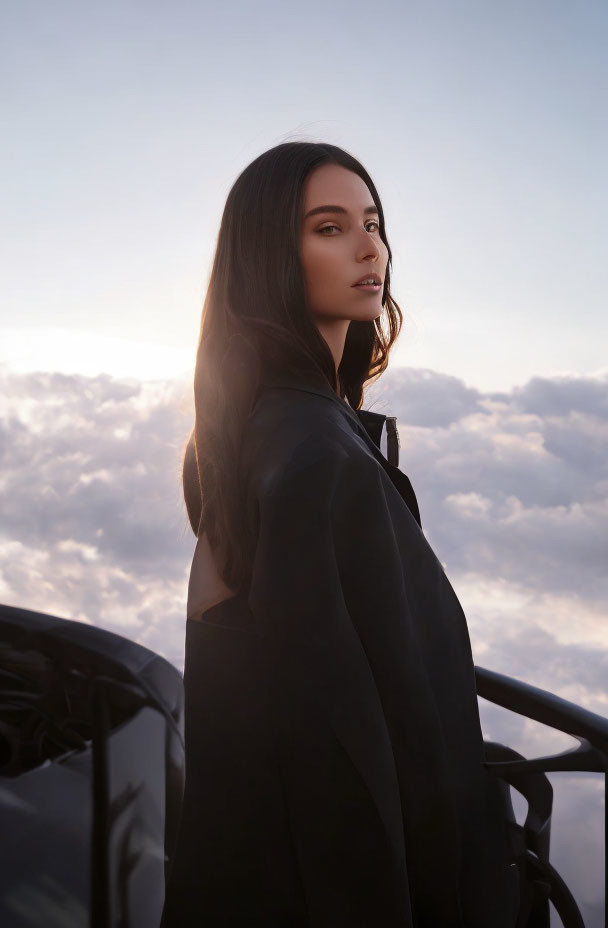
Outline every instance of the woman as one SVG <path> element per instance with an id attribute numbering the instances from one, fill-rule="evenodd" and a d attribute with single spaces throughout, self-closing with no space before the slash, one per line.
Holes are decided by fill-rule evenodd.
<path id="1" fill-rule="evenodd" d="M 184 676 L 185 696 L 186 780 L 180 835 L 168 885 L 164 926 L 252 926 L 505 928 L 514 925 L 517 889 L 503 817 L 485 769 L 472 657 L 465 617 L 451 586 L 421 530 L 418 507 L 409 479 L 382 454 L 377 427 L 387 418 L 361 409 L 364 384 L 384 371 L 403 317 L 389 290 L 391 257 L 380 199 L 370 176 L 350 154 L 330 144 L 290 141 L 265 152 L 242 172 L 228 195 L 203 312 L 195 375 L 195 426 L 184 459 L 184 491 L 190 522 L 198 540 L 190 580 Z"/>

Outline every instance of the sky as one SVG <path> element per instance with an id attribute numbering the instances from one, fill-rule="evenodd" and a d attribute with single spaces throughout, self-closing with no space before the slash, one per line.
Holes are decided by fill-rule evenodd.
<path id="1" fill-rule="evenodd" d="M 263 150 L 292 139 L 326 140 L 347 149 L 365 165 L 381 194 L 393 257 L 392 290 L 405 318 L 387 373 L 369 392 L 364 406 L 398 417 L 402 466 L 420 500 L 423 527 L 465 609 L 476 664 L 525 680 L 608 717 L 608 546 L 607 173 L 608 7 L 604 1 L 490 0 L 309 4 L 156 2 L 48 3 L 22 1 L 4 8 L 0 41 L 2 281 L 0 285 L 0 601 L 99 625 L 156 649 L 181 669 L 188 574 L 194 545 L 181 494 L 181 459 L 193 419 L 192 378 L 201 309 L 225 199 L 237 175 Z M 581 901 L 588 926 L 600 925 L 603 854 L 601 777 L 556 775 L 551 854 Z M 530 755 L 570 747 L 573 740 L 480 701 L 485 734 Z"/>
<path id="2" fill-rule="evenodd" d="M 2 333 L 14 364 L 50 364 L 57 353 L 63 369 L 126 369 L 128 360 L 114 359 L 113 342 L 99 342 L 95 338 L 126 339 L 116 354 L 154 355 L 156 369 L 162 374 L 186 372 L 192 365 L 204 291 L 226 195 L 239 172 L 264 149 L 293 138 L 323 139 L 351 150 L 374 177 L 384 208 L 393 253 L 393 290 L 407 320 L 392 363 L 432 368 L 462 377 L 471 387 L 505 389 L 532 376 L 605 370 L 608 315 L 604 311 L 608 203 L 605 109 L 608 57 L 605 54 L 608 9 L 604 1 L 516 0 L 506 3 L 485 0 L 293 4 L 234 2 L 214 5 L 199 2 L 54 3 L 28 1 L 6 6 L 0 57 L 4 142 Z"/>

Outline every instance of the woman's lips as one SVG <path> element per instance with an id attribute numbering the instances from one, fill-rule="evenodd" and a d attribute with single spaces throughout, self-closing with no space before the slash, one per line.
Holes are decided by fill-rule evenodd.
<path id="1" fill-rule="evenodd" d="M 358 285 L 354 285 L 353 289 L 357 289 L 375 293 L 381 289 L 381 284 L 367 284 L 363 285 L 359 283 Z"/>

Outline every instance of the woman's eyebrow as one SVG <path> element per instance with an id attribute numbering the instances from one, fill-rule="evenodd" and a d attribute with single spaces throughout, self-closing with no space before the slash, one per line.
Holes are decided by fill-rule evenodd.
<path id="1" fill-rule="evenodd" d="M 323 205 L 314 208 L 307 212 L 303 219 L 305 219 L 313 215 L 321 213 L 337 213 L 346 214 L 348 211 L 342 207 L 337 205 Z M 373 213 L 378 214 L 377 206 L 373 205 L 364 208 L 363 213 L 365 214 L 369 214 Z"/>

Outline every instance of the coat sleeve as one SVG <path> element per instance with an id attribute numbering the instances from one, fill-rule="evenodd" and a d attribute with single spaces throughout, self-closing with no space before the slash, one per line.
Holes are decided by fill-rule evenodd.
<path id="1" fill-rule="evenodd" d="M 348 490 L 356 465 L 340 442 L 318 430 L 289 447 L 288 435 L 283 448 L 275 435 L 272 452 L 262 453 L 252 486 L 258 509 L 258 534 L 249 597 L 250 610 L 271 656 L 271 701 L 277 735 L 277 749 L 293 843 L 312 927 L 321 928 L 394 926 L 404 928 L 412 925 L 399 788 L 391 742 L 373 672 L 348 610 L 335 548 L 347 545 L 349 525 L 335 519 L 334 502 Z"/>

